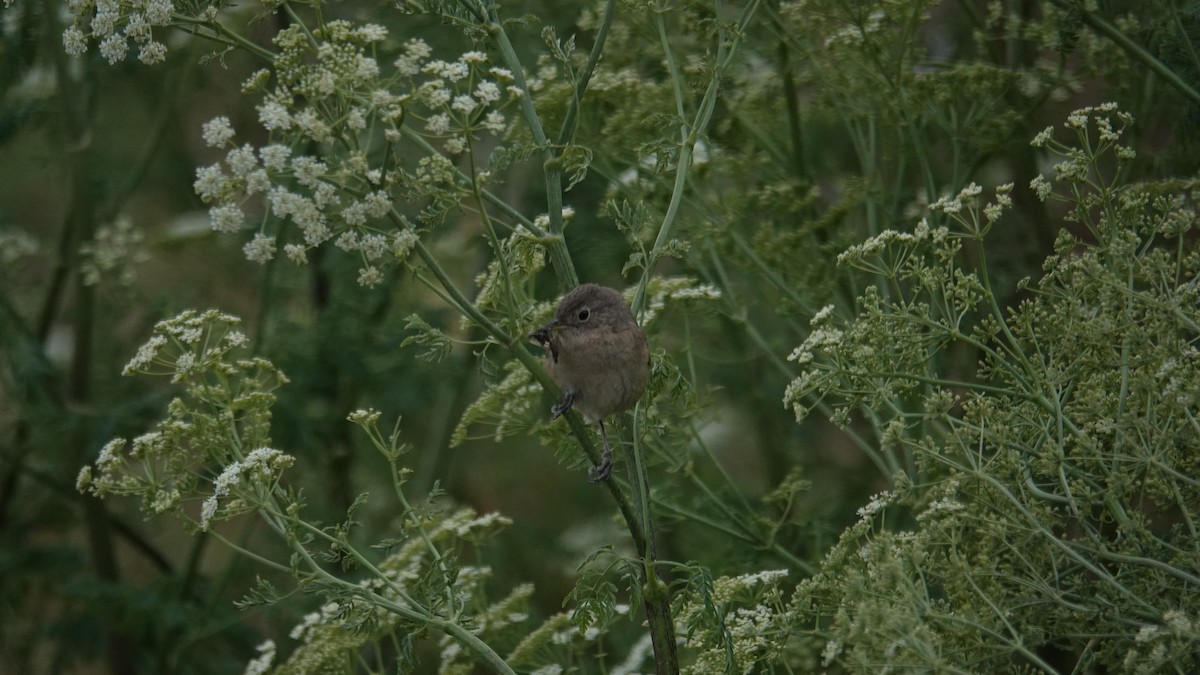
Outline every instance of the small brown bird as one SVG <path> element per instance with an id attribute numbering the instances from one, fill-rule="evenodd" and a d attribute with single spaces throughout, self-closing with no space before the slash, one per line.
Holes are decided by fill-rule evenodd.
<path id="1" fill-rule="evenodd" d="M 564 398 L 551 409 L 554 419 L 573 408 L 579 412 L 587 423 L 598 423 L 604 447 L 601 465 L 589 469 L 589 480 L 594 483 L 610 478 L 613 463 L 611 449 L 605 433 L 604 418 L 633 407 L 644 392 L 649 376 L 649 351 L 646 337 L 620 293 L 614 289 L 589 283 L 580 285 L 565 296 L 557 306 L 554 320 L 529 335 L 531 341 L 546 350 L 545 369 L 562 391 Z"/>

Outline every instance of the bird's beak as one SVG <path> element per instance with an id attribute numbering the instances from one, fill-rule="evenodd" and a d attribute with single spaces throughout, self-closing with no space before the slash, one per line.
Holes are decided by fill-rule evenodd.
<path id="1" fill-rule="evenodd" d="M 559 331 L 562 327 L 556 319 L 539 328 L 528 336 L 529 340 L 534 344 L 549 351 L 557 363 L 557 353 L 550 338 Z"/>
<path id="2" fill-rule="evenodd" d="M 560 329 L 560 325 L 557 320 L 553 320 L 537 329 L 528 336 L 531 342 L 544 347 L 549 341 L 550 337 Z"/>

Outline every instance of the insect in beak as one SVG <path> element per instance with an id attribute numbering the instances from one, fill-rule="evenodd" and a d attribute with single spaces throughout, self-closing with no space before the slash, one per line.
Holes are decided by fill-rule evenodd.
<path id="1" fill-rule="evenodd" d="M 555 363 L 559 362 L 557 351 L 551 339 L 552 335 L 561 330 L 561 325 L 555 320 L 544 325 L 536 330 L 528 336 L 531 342 L 548 351 L 549 351 Z"/>

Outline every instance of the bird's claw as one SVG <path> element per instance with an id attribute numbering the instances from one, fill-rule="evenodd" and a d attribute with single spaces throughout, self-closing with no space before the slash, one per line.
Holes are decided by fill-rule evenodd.
<path id="1" fill-rule="evenodd" d="M 603 445 L 603 451 L 600 464 L 589 468 L 589 482 L 593 484 L 608 480 L 610 478 L 613 466 L 613 460 L 611 448 L 608 441 L 603 420 L 599 421 L 599 429 Z"/>
<path id="2" fill-rule="evenodd" d="M 610 450 L 606 451 L 603 456 L 600 464 L 589 468 L 588 473 L 588 479 L 590 483 L 595 484 L 609 480 L 613 467 L 613 462 Z"/>
<path id="3" fill-rule="evenodd" d="M 571 409 L 575 396 L 574 392 L 567 392 L 562 400 L 551 408 L 552 416 L 551 420 L 556 419 Z"/>

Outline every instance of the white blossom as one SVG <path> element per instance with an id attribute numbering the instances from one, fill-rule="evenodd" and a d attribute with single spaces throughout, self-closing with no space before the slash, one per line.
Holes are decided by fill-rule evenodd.
<path id="1" fill-rule="evenodd" d="M 376 267 L 372 265 L 360 269 L 357 281 L 361 286 L 372 288 L 383 282 L 383 277 L 382 272 Z"/>
<path id="2" fill-rule="evenodd" d="M 291 150 L 286 146 L 278 144 L 270 144 L 259 149 L 260 157 L 264 166 L 273 171 L 282 171 L 286 168 L 286 164 L 291 155 Z"/>
<path id="3" fill-rule="evenodd" d="M 478 105 L 476 101 L 471 96 L 463 94 L 454 98 L 451 105 L 452 109 L 467 114 L 471 113 Z"/>
<path id="4" fill-rule="evenodd" d="M 167 337 L 157 334 L 151 337 L 147 342 L 140 347 L 135 355 L 124 367 L 122 371 L 122 375 L 128 376 L 150 365 L 157 356 L 158 350 L 167 343 Z"/>
<path id="5" fill-rule="evenodd" d="M 138 55 L 138 59 L 147 65 L 153 65 L 165 61 L 165 57 L 167 50 L 165 44 L 155 41 L 150 41 L 143 45 Z"/>
<path id="6" fill-rule="evenodd" d="M 483 123 L 483 127 L 494 134 L 498 134 L 504 131 L 506 124 L 505 116 L 499 111 L 494 110 L 488 112 Z"/>
<path id="7" fill-rule="evenodd" d="M 230 233 L 238 231 L 244 223 L 245 217 L 240 208 L 236 205 L 227 203 L 216 206 L 209 210 L 212 227 L 216 232 Z"/>
<path id="8" fill-rule="evenodd" d="M 107 60 L 109 64 L 115 64 L 125 59 L 128 53 L 128 44 L 126 40 L 123 36 L 116 34 L 110 34 L 101 41 L 100 46 L 100 52 L 103 58 Z"/>
<path id="9" fill-rule="evenodd" d="M 276 653 L 276 644 L 271 640 L 267 640 L 257 646 L 258 656 L 248 662 L 242 675 L 262 675 L 268 671 L 274 660 Z"/>
<path id="10" fill-rule="evenodd" d="M 356 29 L 357 36 L 364 42 L 370 43 L 383 41 L 388 36 L 388 30 L 384 27 L 378 24 L 364 24 Z"/>
<path id="11" fill-rule="evenodd" d="M 296 244 L 288 244 L 284 246 L 284 252 L 287 258 L 297 265 L 302 265 L 307 264 L 307 250 L 304 245 Z"/>
<path id="12" fill-rule="evenodd" d="M 474 92 L 474 96 L 485 105 L 499 100 L 501 93 L 499 88 L 495 83 L 488 81 L 483 81 L 479 83 Z"/>
<path id="13" fill-rule="evenodd" d="M 276 246 L 274 237 L 260 233 L 258 233 L 252 240 L 244 245 L 243 252 L 249 261 L 264 264 L 274 257 Z"/>
<path id="14" fill-rule="evenodd" d="M 197 178 L 193 185 L 194 189 L 204 202 L 209 203 L 218 199 L 224 194 L 228 181 L 227 177 L 219 165 L 215 164 L 197 169 Z"/>
<path id="15" fill-rule="evenodd" d="M 286 130 L 292 128 L 293 122 L 290 114 L 287 109 L 283 104 L 276 102 L 268 102 L 258 107 L 259 119 L 265 129 L 270 131 L 279 130 Z"/>
<path id="16" fill-rule="evenodd" d="M 450 121 L 449 115 L 444 113 L 440 113 L 432 116 L 426 121 L 425 130 L 433 135 L 443 135 L 447 133 L 449 129 Z"/>
<path id="17" fill-rule="evenodd" d="M 87 50 L 87 42 L 83 33 L 76 27 L 73 26 L 64 30 L 62 38 L 65 52 L 69 55 L 77 57 L 83 55 Z"/>
<path id="18" fill-rule="evenodd" d="M 228 118 L 224 116 L 219 116 L 205 123 L 202 127 L 202 138 L 209 147 L 218 147 L 222 146 L 234 137 L 234 131 Z"/>

